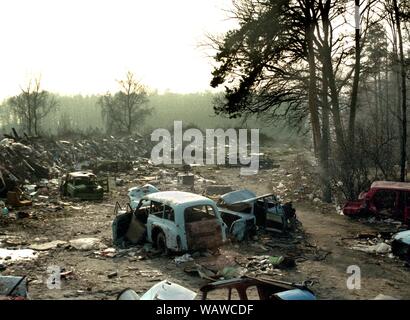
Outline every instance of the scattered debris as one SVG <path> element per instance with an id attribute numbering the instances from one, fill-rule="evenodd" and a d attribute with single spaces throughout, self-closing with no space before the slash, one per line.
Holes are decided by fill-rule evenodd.
<path id="1" fill-rule="evenodd" d="M 102 200 L 104 192 L 102 185 L 101 187 L 97 182 L 97 177 L 91 172 L 80 171 L 82 172 L 72 172 L 67 174 L 64 178 L 61 187 L 61 195 L 82 200 Z"/>
<path id="2" fill-rule="evenodd" d="M 77 239 L 69 240 L 69 244 L 74 248 L 78 250 L 84 250 L 101 249 L 105 247 L 107 247 L 103 244 L 102 244 L 100 239 L 96 238 L 81 238 Z"/>
<path id="3" fill-rule="evenodd" d="M 185 262 L 192 261 L 194 260 L 190 254 L 185 254 L 181 256 L 175 258 L 174 261 L 176 264 L 180 264 Z"/>
<path id="4" fill-rule="evenodd" d="M 45 251 L 57 248 L 67 244 L 67 242 L 65 241 L 60 240 L 56 240 L 54 241 L 38 244 L 33 244 L 29 246 L 29 248 L 38 251 Z"/>
<path id="5" fill-rule="evenodd" d="M 194 292 L 180 285 L 171 282 L 167 280 L 165 280 L 156 284 L 140 297 L 136 292 L 131 289 L 127 289 L 121 292 L 117 298 L 117 300 L 194 300 L 197 294 Z"/>
<path id="6" fill-rule="evenodd" d="M 352 249 L 369 253 L 385 254 L 391 252 L 391 246 L 383 242 L 373 245 L 368 245 L 358 244 L 350 248 L 352 248 Z"/>
<path id="7" fill-rule="evenodd" d="M 36 259 L 38 256 L 37 252 L 31 249 L 8 249 L 0 248 L 0 263 L 11 262 L 22 260 L 29 260 Z"/>
<path id="8" fill-rule="evenodd" d="M 115 270 L 115 272 L 112 272 L 107 275 L 108 278 L 110 279 L 118 276 L 118 274 Z"/>
<path id="9" fill-rule="evenodd" d="M 400 299 L 394 298 L 394 297 L 382 294 L 377 295 L 374 299 L 375 300 L 398 300 Z"/>
<path id="10" fill-rule="evenodd" d="M 228 185 L 207 185 L 204 190 L 203 195 L 211 198 L 214 196 L 220 196 L 222 195 L 230 192 L 234 190 L 233 189 L 232 186 Z"/>
<path id="11" fill-rule="evenodd" d="M 194 175 L 192 174 L 178 174 L 177 178 L 178 184 L 179 184 L 192 187 L 194 186 Z"/>
<path id="12" fill-rule="evenodd" d="M 402 259 L 410 261 L 410 230 L 406 230 L 408 231 L 403 231 L 393 235 L 392 239 L 393 239 L 391 247 L 392 249 L 392 253 Z"/>

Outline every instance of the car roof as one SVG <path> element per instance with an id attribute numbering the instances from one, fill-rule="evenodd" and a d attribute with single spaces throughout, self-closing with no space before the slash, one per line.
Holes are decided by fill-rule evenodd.
<path id="1" fill-rule="evenodd" d="M 160 202 L 171 206 L 173 205 L 188 204 L 186 205 L 206 204 L 215 205 L 214 201 L 206 197 L 196 194 L 188 192 L 176 191 L 161 191 L 144 196 L 142 199 L 150 200 Z"/>
<path id="2" fill-rule="evenodd" d="M 220 197 L 227 205 L 242 202 L 246 202 L 246 200 L 253 199 L 257 196 L 256 195 L 255 193 L 249 190 L 245 189 L 241 190 L 240 190 L 229 192 L 225 194 Z"/>
<path id="3" fill-rule="evenodd" d="M 376 181 L 372 183 L 371 188 L 389 189 L 396 190 L 403 190 L 410 191 L 410 183 L 403 182 L 383 181 Z"/>
<path id="4" fill-rule="evenodd" d="M 95 177 L 95 176 L 92 172 L 82 171 L 78 171 L 76 172 L 72 172 L 68 174 L 71 176 L 77 178 L 79 177 L 84 178 Z"/>
<path id="5" fill-rule="evenodd" d="M 225 204 L 230 205 L 245 203 L 249 203 L 256 202 L 257 200 L 275 196 L 273 193 L 266 194 L 258 196 L 253 192 L 249 190 L 245 189 L 241 190 L 239 190 L 230 192 L 220 196 L 220 198 Z"/>

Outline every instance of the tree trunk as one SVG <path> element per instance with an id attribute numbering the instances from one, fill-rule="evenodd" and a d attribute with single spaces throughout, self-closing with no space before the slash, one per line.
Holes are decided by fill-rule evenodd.
<path id="1" fill-rule="evenodd" d="M 357 106 L 358 92 L 359 82 L 361 63 L 361 54 L 360 37 L 361 39 L 360 30 L 360 26 L 356 24 L 355 37 L 355 58 L 354 75 L 353 82 L 351 99 L 350 108 L 348 130 L 348 142 L 350 150 L 354 150 L 355 128 L 355 123 Z M 360 8 L 360 0 L 355 0 L 355 5 Z M 360 15 L 359 17 L 359 23 L 360 21 Z"/>
<path id="2" fill-rule="evenodd" d="M 401 88 L 401 122 L 402 132 L 400 142 L 400 147 L 401 151 L 400 158 L 400 181 L 405 181 L 407 173 L 406 170 L 407 154 L 406 156 L 407 138 L 407 113 L 406 80 L 406 74 L 404 54 L 403 47 L 403 41 L 401 29 L 400 14 L 398 5 L 397 0 L 393 0 L 396 27 L 398 36 L 399 56 L 400 62 Z"/>
<path id="3" fill-rule="evenodd" d="M 325 75 L 326 70 L 323 66 L 323 77 L 322 86 L 323 90 L 322 95 L 322 135 L 320 153 L 321 172 L 322 194 L 323 201 L 329 203 L 331 202 L 331 186 L 330 182 L 329 161 L 329 140 L 330 136 L 329 123 L 329 113 L 328 90 L 328 81 Z"/>
<path id="4" fill-rule="evenodd" d="M 319 148 L 321 144 L 321 138 L 319 116 L 318 114 L 317 97 L 316 66 L 315 61 L 313 41 L 314 33 L 314 26 L 310 23 L 306 32 L 307 37 L 308 51 L 309 75 L 309 84 L 308 101 L 313 137 L 314 152 L 316 157 L 320 156 L 319 155 Z"/>
<path id="5" fill-rule="evenodd" d="M 34 130 L 35 136 L 38 136 L 38 123 L 37 114 L 35 114 L 34 117 L 33 122 L 34 126 Z"/>
<path id="6" fill-rule="evenodd" d="M 330 44 L 329 42 L 330 24 L 328 13 L 326 10 L 322 10 L 322 20 L 324 36 L 323 43 L 321 50 L 323 66 L 323 76 L 327 77 L 331 100 L 332 108 L 330 109 L 333 117 L 333 121 L 335 129 L 336 138 L 336 142 L 338 147 L 338 151 L 341 155 L 346 152 L 345 148 L 345 144 L 343 124 L 341 119 L 339 103 L 339 93 L 337 89 L 335 77 L 333 69 L 332 60 L 332 54 Z"/>

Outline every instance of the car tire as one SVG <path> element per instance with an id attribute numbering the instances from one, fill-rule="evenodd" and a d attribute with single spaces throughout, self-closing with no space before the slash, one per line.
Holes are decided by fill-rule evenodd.
<path id="1" fill-rule="evenodd" d="M 156 244 L 156 248 L 162 252 L 164 254 L 168 254 L 169 251 L 167 247 L 165 234 L 161 231 L 157 235 L 155 243 Z"/>

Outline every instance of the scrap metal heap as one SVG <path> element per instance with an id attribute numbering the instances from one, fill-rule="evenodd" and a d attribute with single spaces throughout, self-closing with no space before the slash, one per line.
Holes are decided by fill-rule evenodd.
<path id="1" fill-rule="evenodd" d="M 18 187 L 24 184 L 39 182 L 43 179 L 49 179 L 56 178 L 69 171 L 92 169 L 96 172 L 103 171 L 118 171 L 132 168 L 132 161 L 149 155 L 149 140 L 139 135 L 117 138 L 112 136 L 101 138 L 96 137 L 67 140 L 56 140 L 49 138 L 34 138 L 26 136 L 21 137 L 13 130 L 13 135 L 5 135 L 4 139 L 0 141 L 0 197 L 6 198 L 8 191 L 13 191 Z"/>

